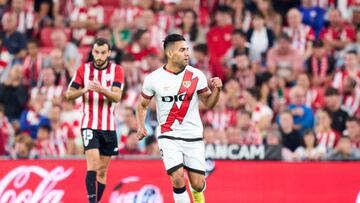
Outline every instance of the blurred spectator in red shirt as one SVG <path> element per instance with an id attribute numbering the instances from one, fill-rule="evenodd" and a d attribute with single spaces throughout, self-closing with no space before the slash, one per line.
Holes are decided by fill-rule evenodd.
<path id="1" fill-rule="evenodd" d="M 160 10 L 158 11 L 156 11 L 156 16 L 155 16 L 158 27 L 166 33 L 173 33 L 176 25 L 177 15 L 176 11 L 177 9 L 176 4 L 177 6 L 177 1 L 171 0 L 160 0 L 160 2 L 158 1 L 156 1 L 160 3 Z"/>
<path id="2" fill-rule="evenodd" d="M 0 38 L 0 81 L 2 81 L 3 75 L 4 74 L 5 74 L 9 71 L 8 67 L 10 67 L 10 62 L 11 64 L 12 57 L 4 45 L 3 40 L 4 39 Z"/>
<path id="3" fill-rule="evenodd" d="M 310 79 L 308 75 L 304 73 L 303 73 L 299 75 L 297 79 L 296 85 L 302 87 L 306 93 L 305 98 L 305 105 L 310 108 L 311 108 L 315 111 L 319 108 L 323 107 L 324 105 L 324 92 L 322 87 L 315 87 L 311 85 L 311 83 Z"/>
<path id="4" fill-rule="evenodd" d="M 327 48 L 332 51 L 337 50 L 343 49 L 345 46 L 355 39 L 355 32 L 354 28 L 350 25 L 346 25 L 343 20 L 340 11 L 336 9 L 334 9 L 329 12 L 329 20 L 330 24 L 328 28 L 324 28 L 320 34 L 320 38 L 325 41 L 324 42 Z"/>
<path id="5" fill-rule="evenodd" d="M 36 29 L 38 29 L 38 25 L 35 25 L 35 17 L 33 12 L 31 8 L 28 8 L 25 4 L 25 0 L 12 0 L 11 3 L 11 7 L 10 11 L 15 13 L 17 17 L 18 20 L 17 25 L 17 31 L 18 31 L 25 34 L 30 39 L 33 35 L 34 30 L 36 33 Z"/>
<path id="6" fill-rule="evenodd" d="M 119 154 L 123 155 L 138 154 L 143 154 L 140 150 L 139 145 L 139 141 L 136 135 L 137 133 L 137 131 L 135 130 L 130 130 L 127 135 L 126 138 L 124 147 L 119 150 Z"/>
<path id="7" fill-rule="evenodd" d="M 209 63 L 208 50 L 208 46 L 205 44 L 198 44 L 194 46 L 193 64 L 192 65 L 196 68 L 200 69 L 205 75 L 208 80 L 213 77 L 209 69 Z"/>
<path id="8" fill-rule="evenodd" d="M 35 144 L 32 138 L 27 134 L 23 133 L 15 136 L 14 145 L 14 146 L 11 153 L 11 158 L 16 159 L 29 159 L 38 158 L 36 157 L 36 153 L 34 150 L 34 144 Z"/>
<path id="9" fill-rule="evenodd" d="M 284 27 L 284 32 L 288 34 L 292 40 L 292 46 L 302 54 L 304 54 L 305 59 L 309 56 L 310 52 L 309 52 L 311 45 L 311 41 L 315 39 L 315 34 L 313 29 L 309 26 L 302 23 L 302 15 L 299 10 L 298 10 L 294 8 L 288 11 L 287 16 L 288 27 Z"/>
<path id="10" fill-rule="evenodd" d="M 344 82 L 343 86 L 342 103 L 342 109 L 347 112 L 349 116 L 354 116 L 360 118 L 360 87 L 353 78 L 347 77 L 346 77 L 343 82 Z"/>
<path id="11" fill-rule="evenodd" d="M 140 29 L 135 32 L 133 36 L 133 40 L 132 44 L 128 46 L 127 51 L 136 59 L 134 60 L 141 61 L 145 57 L 150 54 L 158 54 L 158 50 L 153 46 L 151 46 L 150 39 L 150 32 L 147 30 L 142 30 Z"/>
<path id="12" fill-rule="evenodd" d="M 239 54 L 234 58 L 235 64 L 234 70 L 235 69 L 234 77 L 239 81 L 240 87 L 242 90 L 255 87 L 256 83 L 256 77 L 255 73 L 251 70 L 251 64 L 249 59 L 247 55 L 243 54 Z"/>
<path id="13" fill-rule="evenodd" d="M 307 75 L 308 73 L 311 77 L 312 85 L 322 87 L 320 86 L 328 85 L 331 81 L 335 71 L 335 60 L 333 56 L 327 53 L 327 52 L 322 41 L 318 40 L 317 40 L 313 42 L 312 52 L 310 57 L 306 60 L 305 64 Z"/>
<path id="14" fill-rule="evenodd" d="M 24 60 L 23 66 L 24 70 L 24 76 L 23 80 L 24 84 L 25 85 L 30 88 L 37 86 L 40 81 L 40 74 L 41 70 L 45 67 L 44 62 L 45 62 L 45 58 L 41 53 L 39 49 L 39 44 L 37 40 L 30 40 L 27 42 L 27 46 L 28 54 Z"/>
<path id="15" fill-rule="evenodd" d="M 0 156 L 7 155 L 10 151 L 10 141 L 12 141 L 14 136 L 14 130 L 11 124 L 5 115 L 5 108 L 0 102 Z"/>
<path id="16" fill-rule="evenodd" d="M 94 42 L 95 38 L 96 31 L 104 24 L 104 10 L 103 6 L 98 3 L 98 0 L 84 0 L 84 5 L 78 6 L 73 10 L 69 18 L 70 22 L 70 26 L 73 30 L 73 39 L 77 41 L 80 45 L 89 46 Z"/>
<path id="17" fill-rule="evenodd" d="M 213 75 L 222 78 L 220 79 L 225 79 L 225 77 L 221 61 L 226 52 L 231 46 L 231 33 L 233 32 L 233 28 L 231 16 L 232 9 L 227 6 L 219 6 L 215 13 L 215 22 L 214 26 L 210 28 L 209 32 L 207 34 L 207 41 L 211 66 Z"/>
<path id="18" fill-rule="evenodd" d="M 338 132 L 331 128 L 331 122 L 332 124 L 331 116 L 331 112 L 326 110 L 319 110 L 316 114 L 316 123 L 315 130 L 318 141 L 318 144 L 324 147 L 328 150 L 333 149 L 336 145 L 340 136 L 339 132 Z"/>
<path id="19" fill-rule="evenodd" d="M 223 66 L 226 66 L 228 69 L 225 71 L 227 78 L 231 77 L 233 73 L 234 75 L 235 70 L 234 70 L 236 63 L 234 59 L 238 55 L 244 54 L 248 55 L 249 53 L 249 46 L 247 42 L 247 37 L 246 33 L 239 29 L 237 29 L 232 32 L 231 39 L 231 46 L 227 51 L 222 60 Z"/>
<path id="20" fill-rule="evenodd" d="M 291 83 L 297 78 L 298 74 L 304 71 L 303 62 L 302 57 L 299 51 L 291 46 L 291 38 L 286 34 L 282 34 L 278 37 L 277 46 L 272 48 L 268 51 L 267 60 L 267 67 L 270 72 L 284 78 L 287 83 Z"/>
<path id="21" fill-rule="evenodd" d="M 237 122 L 236 127 L 239 128 L 239 141 L 237 144 L 253 145 L 257 145 L 262 144 L 262 138 L 259 130 L 254 124 L 251 119 L 251 112 L 244 110 L 240 110 L 237 114 Z"/>
<path id="22" fill-rule="evenodd" d="M 350 51 L 346 53 L 345 57 L 344 66 L 341 70 L 336 73 L 332 82 L 332 87 L 336 88 L 337 89 L 341 92 L 343 92 L 343 88 L 344 80 L 346 77 L 349 77 L 355 80 L 357 84 L 360 84 L 360 72 L 358 58 L 357 53 L 353 51 Z"/>
<path id="23" fill-rule="evenodd" d="M 118 0 L 119 4 L 120 4 L 114 11 L 111 18 L 116 18 L 120 21 L 124 22 L 126 26 L 131 27 L 132 27 L 136 17 L 141 12 L 141 8 L 134 5 L 134 2 L 131 0 Z"/>

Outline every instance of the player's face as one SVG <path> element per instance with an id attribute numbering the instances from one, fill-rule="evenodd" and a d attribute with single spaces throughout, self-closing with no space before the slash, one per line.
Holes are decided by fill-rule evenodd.
<path id="1" fill-rule="evenodd" d="M 176 42 L 175 42 L 174 46 L 171 52 L 172 52 L 169 59 L 175 64 L 177 64 L 182 67 L 185 67 L 189 62 L 189 47 L 185 41 L 178 41 Z"/>
<path id="2" fill-rule="evenodd" d="M 107 60 L 111 53 L 108 46 L 105 44 L 100 46 L 96 44 L 95 44 L 92 50 L 92 54 L 94 59 L 94 61 L 97 67 L 102 67 L 105 63 L 106 65 Z"/>

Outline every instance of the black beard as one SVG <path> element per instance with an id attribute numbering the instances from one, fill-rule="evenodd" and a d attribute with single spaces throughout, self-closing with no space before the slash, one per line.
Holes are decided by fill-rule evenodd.
<path id="1" fill-rule="evenodd" d="M 98 62 L 96 60 L 94 64 L 99 68 L 103 66 L 107 61 L 106 59 L 105 61 L 104 61 L 100 64 L 96 63 Z"/>

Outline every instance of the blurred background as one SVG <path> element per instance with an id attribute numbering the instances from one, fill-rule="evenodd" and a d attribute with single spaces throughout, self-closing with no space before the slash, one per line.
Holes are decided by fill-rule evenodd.
<path id="1" fill-rule="evenodd" d="M 97 37 L 107 38 L 112 44 L 110 60 L 121 65 L 125 73 L 125 88 L 121 103 L 116 106 L 116 125 L 120 150 L 117 158 L 121 162 L 130 159 L 160 159 L 156 136 L 157 121 L 154 100 L 150 106 L 146 120 L 146 126 L 149 136 L 140 143 L 136 137 L 137 124 L 135 117 L 135 110 L 144 76 L 166 63 L 162 48 L 162 41 L 168 33 L 178 33 L 184 35 L 190 46 L 191 58 L 190 64 L 204 72 L 208 79 L 217 76 L 223 80 L 224 86 L 218 104 L 211 111 L 201 105 L 201 115 L 204 126 L 204 138 L 210 173 L 214 168 L 218 159 L 233 160 L 281 160 L 291 169 L 296 166 L 302 167 L 307 166 L 287 162 L 318 161 L 360 161 L 360 1 L 354 0 L 129 0 L 0 0 L 0 157 L 5 160 L 1 164 L 13 159 L 14 167 L 23 163 L 44 163 L 36 160 L 75 160 L 84 158 L 80 130 L 81 100 L 69 101 L 64 100 L 64 93 L 72 77 L 80 63 L 91 61 L 91 45 Z M 335 167 L 359 168 L 359 162 L 349 167 L 348 163 L 336 163 Z M 235 167 L 250 163 L 233 161 Z M 319 162 L 311 162 L 316 169 Z M 285 198 L 275 202 L 289 202 Z M 359 180 L 355 191 L 360 190 Z M 354 176 L 352 181 L 360 179 Z"/>

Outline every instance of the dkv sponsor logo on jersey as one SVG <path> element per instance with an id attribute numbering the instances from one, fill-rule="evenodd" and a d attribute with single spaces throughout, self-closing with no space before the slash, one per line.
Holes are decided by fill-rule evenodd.
<path id="1" fill-rule="evenodd" d="M 130 177 L 123 178 L 114 188 L 110 196 L 109 203 L 128 203 L 132 202 L 151 203 L 163 203 L 163 195 L 162 195 L 160 190 L 157 186 L 150 184 L 142 184 L 140 178 L 136 176 L 128 176 Z"/>
<path id="2" fill-rule="evenodd" d="M 55 189 L 56 185 L 71 175 L 73 168 L 65 169 L 63 166 L 59 166 L 50 171 L 38 166 L 19 166 L 6 174 L 0 181 L 0 202 L 3 203 L 47 203 L 49 202 L 54 203 L 58 203 L 63 202 L 62 199 L 64 195 L 64 190 L 60 189 Z M 29 184 L 34 181 L 33 179 L 39 180 L 37 179 L 41 179 L 38 185 L 34 188 L 29 188 Z"/>

